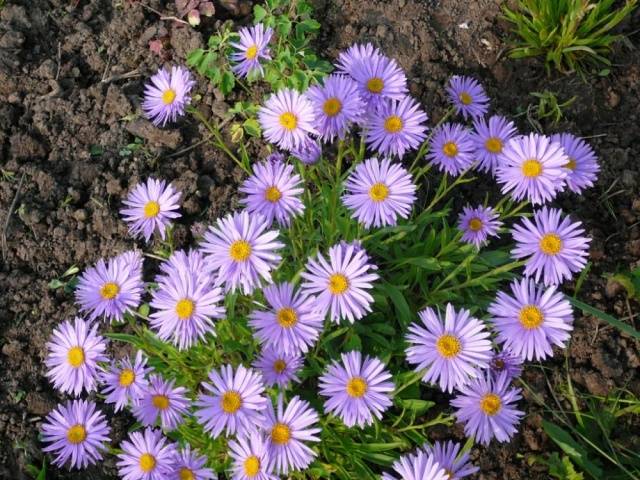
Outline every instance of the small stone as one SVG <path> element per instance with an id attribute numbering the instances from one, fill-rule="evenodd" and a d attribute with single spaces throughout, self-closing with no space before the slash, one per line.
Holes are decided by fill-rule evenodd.
<path id="1" fill-rule="evenodd" d="M 637 184 L 637 173 L 630 170 L 624 170 L 622 173 L 622 183 L 627 187 L 635 187 Z"/>
<path id="2" fill-rule="evenodd" d="M 619 105 L 620 101 L 620 95 L 610 88 L 607 93 L 607 104 L 611 109 L 615 108 Z"/>
<path id="3" fill-rule="evenodd" d="M 74 219 L 75 219 L 80 222 L 85 221 L 87 218 L 87 214 L 86 210 L 82 209 L 77 209 L 73 214 Z"/>

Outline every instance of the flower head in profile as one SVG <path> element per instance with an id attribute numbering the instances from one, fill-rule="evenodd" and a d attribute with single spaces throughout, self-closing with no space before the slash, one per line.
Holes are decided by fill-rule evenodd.
<path id="1" fill-rule="evenodd" d="M 231 42 L 230 44 L 235 50 L 230 56 L 230 60 L 236 63 L 232 67 L 232 71 L 241 77 L 247 77 L 254 74 L 264 75 L 264 71 L 260 60 L 271 60 L 270 52 L 268 46 L 273 34 L 273 29 L 269 27 L 266 28 L 261 22 L 253 26 L 241 28 L 238 32 L 240 38 L 238 42 Z"/>
<path id="2" fill-rule="evenodd" d="M 134 416 L 142 425 L 151 426 L 159 419 L 163 430 L 168 431 L 176 429 L 183 421 L 183 417 L 188 411 L 190 402 L 186 395 L 187 390 L 183 387 L 175 387 L 175 380 L 164 380 L 160 375 L 151 375 L 142 397 L 133 409 Z"/>
<path id="3" fill-rule="evenodd" d="M 322 154 L 322 148 L 319 141 L 307 135 L 301 144 L 298 148 L 293 148 L 290 153 L 294 157 L 299 159 L 304 165 L 314 165 L 320 161 Z"/>
<path id="4" fill-rule="evenodd" d="M 470 311 L 463 309 L 456 311 L 452 304 L 447 304 L 444 318 L 430 307 L 419 313 L 423 326 L 413 322 L 409 327 L 407 338 L 409 345 L 406 351 L 407 361 L 416 367 L 417 371 L 424 371 L 423 381 L 438 383 L 442 391 L 452 392 L 454 388 L 458 389 L 480 374 L 480 370 L 487 368 L 491 357 L 491 346 L 490 335 L 481 321 L 471 316 Z"/>
<path id="5" fill-rule="evenodd" d="M 230 456 L 232 459 L 232 480 L 278 480 L 279 477 L 273 474 L 273 468 L 271 464 L 267 443 L 262 433 L 254 429 L 250 434 L 240 437 L 236 440 L 229 441 Z"/>
<path id="6" fill-rule="evenodd" d="M 303 356 L 299 353 L 286 353 L 277 350 L 271 347 L 266 347 L 257 358 L 252 366 L 261 372 L 264 380 L 265 386 L 271 387 L 276 385 L 281 388 L 285 388 L 290 382 L 301 382 L 297 375 L 303 365 Z"/>
<path id="7" fill-rule="evenodd" d="M 461 239 L 464 242 L 472 244 L 478 248 L 487 243 L 489 236 L 498 237 L 498 229 L 502 226 L 503 222 L 499 220 L 499 214 L 491 207 L 479 206 L 475 208 L 466 205 L 463 210 L 458 219 L 458 229 L 463 232 Z"/>
<path id="8" fill-rule="evenodd" d="M 437 129 L 431 142 L 430 151 L 426 158 L 437 166 L 439 170 L 453 176 L 457 176 L 472 166 L 475 159 L 474 145 L 472 139 L 470 131 L 463 125 L 459 124 L 446 123 Z"/>
<path id="9" fill-rule="evenodd" d="M 491 376 L 495 379 L 500 376 L 504 372 L 506 372 L 508 378 L 512 380 L 520 376 L 523 369 L 523 359 L 508 348 L 504 348 L 498 352 L 494 352 L 492 359 L 491 359 L 489 368 Z"/>
<path id="10" fill-rule="evenodd" d="M 301 146 L 309 134 L 315 135 L 318 133 L 314 126 L 315 122 L 315 116 L 312 104 L 305 95 L 290 89 L 282 89 L 269 97 L 258 113 L 258 119 L 266 140 L 277 145 L 281 149 L 290 151 Z"/>
<path id="11" fill-rule="evenodd" d="M 592 187 L 597 178 L 600 168 L 597 157 L 592 147 L 582 139 L 569 133 L 551 135 L 551 141 L 559 143 L 563 147 L 564 151 L 568 158 L 568 162 L 564 166 L 569 171 L 565 180 L 568 188 L 575 193 L 580 193 L 588 187 Z"/>
<path id="12" fill-rule="evenodd" d="M 154 369 L 146 366 L 147 359 L 144 355 L 141 350 L 138 350 L 134 362 L 128 358 L 124 358 L 118 362 L 112 362 L 100 375 L 100 380 L 103 385 L 101 392 L 105 397 L 105 403 L 110 403 L 115 404 L 116 413 L 130 403 L 135 405 L 144 394 L 148 382 L 146 376 Z"/>
<path id="13" fill-rule="evenodd" d="M 191 101 L 190 92 L 196 83 L 188 69 L 181 66 L 173 66 L 170 72 L 164 68 L 160 69 L 150 80 L 145 86 L 144 97 L 142 104 L 142 109 L 146 118 L 150 120 L 157 126 L 165 126 L 167 122 L 174 122 L 185 113 L 185 107 L 189 105 Z"/>
<path id="14" fill-rule="evenodd" d="M 184 480 L 215 480 L 218 478 L 211 469 L 206 467 L 207 459 L 206 455 L 198 455 L 197 451 L 193 451 L 188 443 L 185 448 L 176 453 L 175 460 L 173 464 L 173 471 L 169 479 Z"/>
<path id="15" fill-rule="evenodd" d="M 484 118 L 476 118 L 473 123 L 474 132 L 470 135 L 475 147 L 475 157 L 478 161 L 478 169 L 495 175 L 500 162 L 500 156 L 505 146 L 511 138 L 512 138 L 518 133 L 513 122 L 499 115 L 494 115 L 487 120 Z"/>
<path id="16" fill-rule="evenodd" d="M 406 76 L 395 60 L 382 55 L 377 49 L 370 55 L 364 56 L 357 53 L 350 61 L 348 74 L 354 79 L 358 86 L 359 95 L 369 111 L 373 111 L 385 102 L 391 100 L 402 100 L 408 92 Z"/>
<path id="17" fill-rule="evenodd" d="M 448 475 L 447 480 L 459 480 L 475 473 L 479 471 L 479 467 L 475 467 L 470 461 L 468 451 L 460 455 L 461 447 L 459 443 L 455 443 L 451 441 L 445 442 L 436 441 L 432 446 L 426 446 L 424 450 L 426 454 L 432 457 L 434 462 L 438 463 L 445 471 Z"/>
<path id="18" fill-rule="evenodd" d="M 61 467 L 68 463 L 70 468 L 85 468 L 102 460 L 103 454 L 107 449 L 106 443 L 110 441 L 109 436 L 110 428 L 107 423 L 105 415 L 97 408 L 95 403 L 84 400 L 74 400 L 60 405 L 48 415 L 42 427 L 42 440 L 46 445 L 42 451 L 54 454 L 53 464 Z"/>
<path id="19" fill-rule="evenodd" d="M 122 451 L 118 456 L 119 460 L 117 464 L 120 477 L 124 480 L 166 480 L 172 472 L 177 454 L 174 444 L 170 442 L 163 436 L 161 431 L 150 428 L 129 433 L 128 439 L 123 441 L 120 447 Z"/>
<path id="20" fill-rule="evenodd" d="M 484 116 L 487 113 L 489 100 L 482 85 L 476 80 L 470 77 L 454 75 L 450 80 L 446 90 L 450 101 L 453 105 L 457 113 L 462 115 L 465 119 L 470 117 L 475 118 Z"/>
<path id="21" fill-rule="evenodd" d="M 386 472 L 382 476 L 382 480 L 448 480 L 451 478 L 442 466 L 435 461 L 434 457 L 422 450 L 418 450 L 418 452 L 404 455 L 399 458 L 392 466 L 394 471 L 398 476 L 392 475 Z"/>
<path id="22" fill-rule="evenodd" d="M 122 203 L 126 206 L 119 211 L 124 220 L 129 226 L 129 233 L 135 237 L 141 236 L 148 242 L 155 231 L 164 241 L 166 234 L 166 228 L 171 225 L 172 220 L 182 216 L 178 212 L 181 193 L 174 188 L 171 184 L 167 184 L 164 180 L 157 180 L 149 177 L 146 182 L 137 184 Z"/>

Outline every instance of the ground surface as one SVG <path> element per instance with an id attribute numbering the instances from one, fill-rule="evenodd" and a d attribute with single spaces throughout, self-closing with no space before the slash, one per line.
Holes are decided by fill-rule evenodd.
<path id="1" fill-rule="evenodd" d="M 36 433 L 42 418 L 60 400 L 44 377 L 45 342 L 55 325 L 76 313 L 71 297 L 60 290 L 50 290 L 47 285 L 74 263 L 81 268 L 104 256 L 130 248 L 131 242 L 117 213 L 121 195 L 142 178 L 154 174 L 170 180 L 183 192 L 183 218 L 177 237 L 187 243 L 192 237 L 186 225 L 210 222 L 235 204 L 235 188 L 241 175 L 224 156 L 205 145 L 180 153 L 206 135 L 190 119 L 163 133 L 137 118 L 143 81 L 164 60 L 149 51 L 148 41 L 162 38 L 171 61 L 182 62 L 188 51 L 204 43 L 202 33 L 168 22 L 134 2 L 39 0 L 9 1 L 0 13 L 0 164 L 5 174 L 15 173 L 0 182 L 0 215 L 2 228 L 22 177 L 20 194 L 8 226 L 0 271 L 0 478 L 26 478 L 25 464 L 41 462 Z M 588 137 L 600 155 L 603 169 L 598 184 L 583 197 L 565 197 L 557 203 L 583 220 L 593 240 L 591 252 L 592 267 L 579 297 L 627 322 L 638 305 L 627 305 L 618 289 L 606 287 L 604 275 L 640 263 L 640 53 L 622 46 L 615 52 L 613 74 L 584 83 L 574 77 L 547 77 L 538 62 L 512 61 L 505 57 L 506 26 L 499 19 L 500 1 L 434 0 L 331 0 L 317 4 L 323 28 L 318 48 L 329 60 L 353 41 L 372 41 L 398 60 L 408 74 L 412 93 L 422 101 L 434 124 L 445 108 L 442 86 L 452 73 L 475 74 L 484 83 L 497 111 L 514 116 L 536 101 L 528 93 L 550 89 L 562 99 L 578 96 L 558 128 Z M 640 396 L 639 351 L 637 343 L 590 317 L 579 317 L 568 354 L 571 378 L 578 390 L 603 396 L 616 387 L 625 387 Z M 475 454 L 483 473 L 479 478 L 494 479 L 547 478 L 537 466 L 530 467 L 523 458 L 549 450 L 552 446 L 541 430 L 541 408 L 527 395 L 525 427 L 511 444 Z M 547 387 L 567 381 L 563 359 L 547 363 L 547 378 L 536 368 L 528 368 L 524 377 L 549 405 L 554 401 Z M 77 475 L 51 471 L 47 478 L 115 478 L 112 461 L 104 467 Z M 216 93 L 202 81 L 198 87 L 207 114 L 226 110 Z M 620 433 L 636 451 L 640 448 L 637 425 L 629 425 Z M 246 22 L 247 5 L 241 5 L 234 11 L 217 10 L 223 16 Z M 114 446 L 123 436 L 129 419 L 121 418 L 114 429 Z M 640 29 L 640 11 L 623 28 L 631 33 Z M 532 129 L 525 114 L 517 118 L 522 130 Z M 166 12 L 165 3 L 154 0 L 145 4 Z M 136 137 L 144 138 L 144 147 L 128 147 Z M 216 28 L 212 20 L 204 29 Z M 630 40 L 638 44 L 638 32 Z"/>

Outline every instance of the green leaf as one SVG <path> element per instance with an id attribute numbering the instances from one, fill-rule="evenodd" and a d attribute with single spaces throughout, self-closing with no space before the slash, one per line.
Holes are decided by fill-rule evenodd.
<path id="1" fill-rule="evenodd" d="M 205 55 L 205 50 L 200 48 L 201 49 L 196 49 L 190 52 L 187 56 L 187 65 L 192 67 L 197 66 L 200 64 Z"/>
<path id="2" fill-rule="evenodd" d="M 259 5 L 254 5 L 254 23 L 259 23 L 267 16 L 267 12 L 265 8 Z"/>
<path id="3" fill-rule="evenodd" d="M 435 406 L 435 402 L 419 399 L 403 399 L 399 398 L 395 401 L 400 407 L 412 412 L 416 415 L 421 415 L 423 414 L 434 406 Z"/>
<path id="4" fill-rule="evenodd" d="M 588 458 L 588 454 L 585 448 L 581 445 L 567 432 L 553 423 L 543 420 L 542 423 L 544 431 L 571 459 L 594 478 L 602 478 L 602 469 Z"/>
<path id="5" fill-rule="evenodd" d="M 581 310 L 585 313 L 595 316 L 595 317 L 608 323 L 623 332 L 637 339 L 640 339 L 640 332 L 635 329 L 631 326 L 614 317 L 591 306 L 577 299 L 571 297 L 567 297 L 570 303 L 575 307 Z"/>
<path id="6" fill-rule="evenodd" d="M 233 89 L 235 85 L 235 78 L 232 72 L 226 71 L 222 74 L 222 78 L 220 84 L 220 89 L 224 95 L 228 95 Z"/>
<path id="7" fill-rule="evenodd" d="M 244 129 L 247 133 L 249 135 L 253 137 L 259 138 L 261 135 L 261 130 L 259 122 L 253 118 L 248 118 L 243 124 Z"/>

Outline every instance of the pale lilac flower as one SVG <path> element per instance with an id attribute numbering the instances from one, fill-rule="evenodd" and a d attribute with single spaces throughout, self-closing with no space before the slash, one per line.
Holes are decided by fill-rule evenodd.
<path id="1" fill-rule="evenodd" d="M 175 380 L 165 380 L 159 375 L 151 375 L 144 391 L 143 395 L 137 404 L 133 407 L 133 413 L 136 418 L 142 425 L 151 426 L 159 419 L 163 430 L 168 431 L 174 430 L 184 421 L 183 417 L 188 413 L 190 402 L 186 395 L 187 390 L 183 387 L 175 387 Z"/>
<path id="2" fill-rule="evenodd" d="M 175 122 L 179 116 L 184 115 L 186 106 L 191 102 L 190 92 L 196 83 L 188 69 L 181 66 L 173 66 L 170 72 L 164 68 L 160 69 L 150 80 L 145 86 L 144 99 L 142 103 L 142 109 L 146 118 L 152 120 L 156 126 L 165 126 L 168 121 Z"/>
<path id="3" fill-rule="evenodd" d="M 445 123 L 436 131 L 431 141 L 430 151 L 426 158 L 437 166 L 439 170 L 453 176 L 457 176 L 472 166 L 475 159 L 474 148 L 471 133 L 464 125 L 459 124 Z"/>
<path id="4" fill-rule="evenodd" d="M 551 135 L 551 141 L 559 143 L 563 147 L 564 151 L 568 158 L 568 162 L 564 166 L 569 171 L 565 180 L 568 188 L 575 193 L 580 193 L 588 187 L 592 187 L 597 178 L 600 168 L 596 154 L 590 145 L 582 139 L 575 136 L 569 133 Z"/>
<path id="5" fill-rule="evenodd" d="M 273 474 L 273 467 L 270 460 L 269 451 L 266 441 L 262 433 L 255 429 L 250 434 L 238 438 L 229 442 L 229 454 L 233 461 L 232 468 L 232 480 L 277 480 L 280 478 Z"/>
<path id="6" fill-rule="evenodd" d="M 128 440 L 123 441 L 120 447 L 122 451 L 118 456 L 119 460 L 117 464 L 120 477 L 124 480 L 166 480 L 172 471 L 177 453 L 175 445 L 162 435 L 160 430 L 147 428 L 142 431 L 136 431 L 129 433 Z"/>
<path id="7" fill-rule="evenodd" d="M 247 77 L 254 74 L 264 75 L 264 70 L 261 64 L 260 60 L 271 60 L 270 51 L 268 46 L 273 34 L 273 29 L 269 27 L 266 28 L 261 22 L 253 26 L 241 28 L 238 32 L 240 38 L 238 42 L 230 42 L 230 44 L 235 50 L 230 56 L 230 60 L 236 63 L 232 67 L 232 71 L 241 77 Z"/>
<path id="8" fill-rule="evenodd" d="M 315 122 L 315 116 L 311 102 L 305 95 L 290 89 L 283 89 L 271 95 L 258 112 L 258 119 L 266 140 L 277 145 L 280 149 L 289 150 L 300 148 L 308 134 L 316 135 L 318 133 L 314 126 Z"/>
<path id="9" fill-rule="evenodd" d="M 488 237 L 498 237 L 498 230 L 504 224 L 499 219 L 499 214 L 491 207 L 480 206 L 473 208 L 467 205 L 459 216 L 458 223 L 458 229 L 463 232 L 461 239 L 464 242 L 472 244 L 479 248 L 488 242 Z"/>
<path id="10" fill-rule="evenodd" d="M 478 161 L 478 169 L 495 175 L 500 162 L 500 156 L 507 142 L 517 134 L 517 130 L 513 122 L 499 115 L 494 115 L 487 120 L 484 118 L 476 118 L 473 123 L 474 132 L 470 135 L 475 147 L 475 156 Z"/>
<path id="11" fill-rule="evenodd" d="M 148 383 L 146 376 L 154 369 L 146 366 L 147 359 L 141 350 L 137 350 L 134 363 L 128 358 L 124 358 L 119 362 L 112 362 L 100 375 L 100 380 L 103 385 L 101 392 L 105 397 L 104 402 L 115 404 L 115 411 L 117 412 L 122 409 L 129 403 L 135 405 L 143 395 Z"/>
<path id="12" fill-rule="evenodd" d="M 285 388 L 290 382 L 301 382 L 297 375 L 303 365 L 303 356 L 299 353 L 286 353 L 276 350 L 271 347 L 267 347 L 262 351 L 253 364 L 254 368 L 261 372 L 264 380 L 265 386 L 270 387 L 276 385 L 281 388 Z"/>
<path id="13" fill-rule="evenodd" d="M 481 117 L 487 113 L 489 100 L 482 85 L 476 80 L 470 77 L 454 75 L 450 80 L 446 90 L 450 100 L 458 114 L 462 114 L 465 119 L 469 117 L 475 118 Z"/>
<path id="14" fill-rule="evenodd" d="M 450 477 L 443 467 L 434 460 L 433 456 L 428 454 L 420 449 L 417 453 L 400 456 L 402 457 L 393 464 L 393 468 L 398 477 L 385 472 L 382 476 L 382 480 L 449 480 Z"/>

